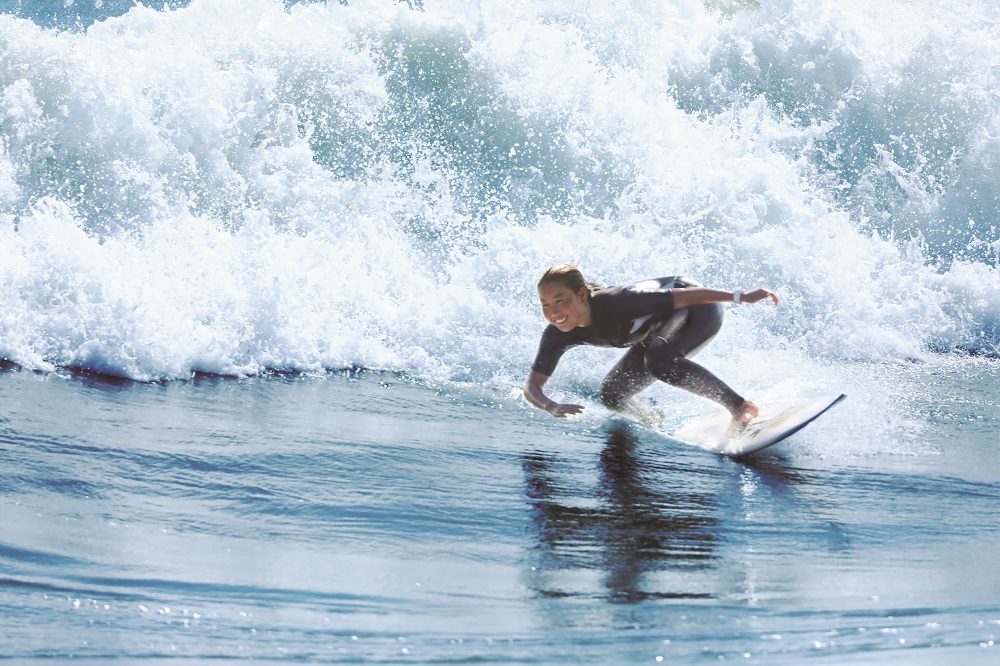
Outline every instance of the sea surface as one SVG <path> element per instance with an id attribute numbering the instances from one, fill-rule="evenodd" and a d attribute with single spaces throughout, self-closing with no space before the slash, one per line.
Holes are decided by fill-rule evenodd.
<path id="1" fill-rule="evenodd" d="M 993 2 L 657 0 L 606 3 L 575 0 L 385 1 L 198 0 L 143 4 L 120 0 L 0 1 L 0 659 L 9 663 L 222 664 L 232 662 L 431 664 L 1000 664 L 1000 78 L 1000 11 Z M 697 358 L 737 390 L 760 403 L 846 394 L 848 399 L 795 436 L 748 460 L 724 459 L 669 437 L 669 429 L 713 406 L 662 384 L 645 394 L 667 423 L 663 432 L 620 420 L 600 406 L 596 389 L 620 351 L 578 348 L 565 355 L 545 391 L 587 407 L 580 417 L 556 420 L 526 404 L 520 391 L 544 326 L 533 285 L 546 266 L 566 260 L 605 286 L 678 273 L 732 291 L 766 285 L 782 296 L 781 306 L 730 306 L 722 332 Z"/>

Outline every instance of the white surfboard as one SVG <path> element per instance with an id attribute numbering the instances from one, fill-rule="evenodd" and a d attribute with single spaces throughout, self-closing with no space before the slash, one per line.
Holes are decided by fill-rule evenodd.
<path id="1" fill-rule="evenodd" d="M 733 417 L 724 412 L 695 418 L 686 422 L 670 435 L 677 439 L 724 456 L 735 457 L 744 456 L 761 450 L 779 442 L 796 432 L 847 397 L 841 393 L 838 397 L 786 403 L 761 404 L 759 415 L 738 433 L 729 432 Z"/>

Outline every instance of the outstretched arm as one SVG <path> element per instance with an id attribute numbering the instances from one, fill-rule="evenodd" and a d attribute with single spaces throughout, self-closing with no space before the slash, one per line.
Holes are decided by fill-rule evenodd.
<path id="1" fill-rule="evenodd" d="M 732 302 L 743 303 L 756 303 L 769 298 L 777 306 L 779 302 L 777 295 L 770 291 L 761 287 L 751 291 L 743 292 L 735 292 L 699 287 L 690 287 L 688 288 L 676 288 L 671 290 L 675 308 L 679 309 L 687 306 L 700 304 Z"/>
<path id="2" fill-rule="evenodd" d="M 546 411 L 556 417 L 564 417 L 571 414 L 576 414 L 583 411 L 583 406 L 575 404 L 568 404 L 558 403 L 546 397 L 541 389 L 550 377 L 535 371 L 531 371 L 524 387 L 524 396 L 529 402 L 537 407 Z"/>

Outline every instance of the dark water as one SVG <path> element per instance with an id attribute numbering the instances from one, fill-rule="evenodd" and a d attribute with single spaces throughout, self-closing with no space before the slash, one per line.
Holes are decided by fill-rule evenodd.
<path id="1" fill-rule="evenodd" d="M 998 154 L 1000 20 L 993 2 L 694 1 L 438 0 L 431 2 L 215 0 L 137 4 L 124 0 L 0 0 L 0 442 L 0 658 L 13 662 L 218 664 L 238 660 L 310 663 L 681 664 L 996 664 L 1000 619 L 1000 446 L 1000 268 Z M 722 331 L 698 359 L 759 401 L 845 392 L 850 398 L 791 440 L 750 461 L 732 462 L 614 420 L 596 406 L 595 388 L 615 359 L 609 350 L 575 350 L 561 361 L 551 395 L 589 405 L 583 418 L 559 422 L 528 408 L 518 394 L 542 329 L 534 282 L 548 264 L 581 262 L 588 278 L 607 285 L 681 273 L 730 291 L 765 284 L 781 293 L 782 308 L 731 308 Z M 673 423 L 706 407 L 659 385 L 648 394 Z"/>
<path id="2" fill-rule="evenodd" d="M 769 663 L 996 664 L 1000 622 L 1000 573 L 995 565 L 1000 518 L 1000 474 L 994 436 L 1000 409 L 979 387 L 996 386 L 998 363 L 972 360 L 957 369 L 911 368 L 911 380 L 940 382 L 921 437 L 938 445 L 937 454 L 831 454 L 863 405 L 848 402 L 791 440 L 750 462 L 732 462 L 602 417 L 562 422 L 530 412 L 521 401 L 454 386 L 433 386 L 395 375 L 364 373 L 147 383 L 6 368 L 0 383 L 0 656 L 22 660 L 218 663 L 238 659 L 349 663 L 603 664 L 744 662 Z"/>

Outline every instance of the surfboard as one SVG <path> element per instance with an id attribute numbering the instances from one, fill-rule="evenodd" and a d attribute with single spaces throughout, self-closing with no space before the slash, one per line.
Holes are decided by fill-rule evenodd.
<path id="1" fill-rule="evenodd" d="M 732 417 L 724 412 L 693 418 L 680 426 L 670 436 L 683 442 L 729 457 L 741 457 L 760 451 L 781 441 L 800 430 L 847 397 L 842 394 L 838 396 L 806 401 L 766 404 L 761 404 L 759 415 L 739 432 L 731 432 Z"/>

